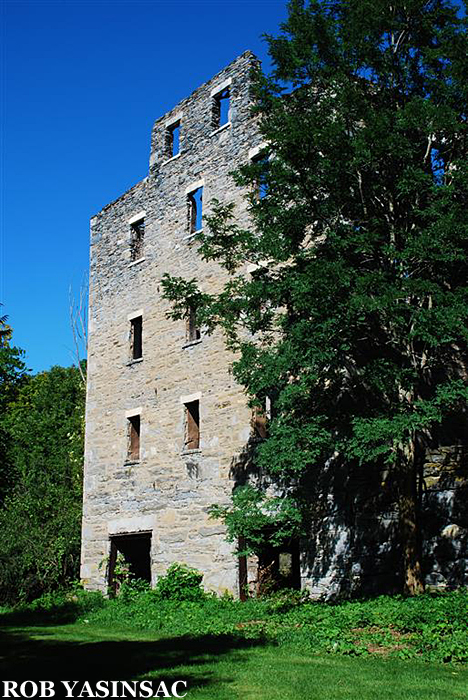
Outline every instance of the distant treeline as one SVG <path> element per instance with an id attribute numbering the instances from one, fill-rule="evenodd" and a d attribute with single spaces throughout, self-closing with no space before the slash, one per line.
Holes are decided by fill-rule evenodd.
<path id="1" fill-rule="evenodd" d="M 45 592 L 60 589 L 79 576 L 83 456 L 85 387 L 77 367 L 56 367 L 33 376 L 27 373 L 22 351 L 10 345 L 11 332 L 4 332 L 0 338 L 0 604 L 11 604 L 32 599 Z M 4 320 L 2 330 L 8 329 Z"/>

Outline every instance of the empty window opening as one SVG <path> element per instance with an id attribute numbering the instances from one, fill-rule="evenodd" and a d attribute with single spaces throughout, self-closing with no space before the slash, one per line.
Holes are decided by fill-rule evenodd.
<path id="1" fill-rule="evenodd" d="M 139 461 L 140 457 L 140 430 L 141 424 L 140 419 L 140 415 L 136 415 L 128 418 L 128 442 L 127 459 L 130 461 Z"/>
<path id="2" fill-rule="evenodd" d="M 145 222 L 143 218 L 131 224 L 131 239 L 130 243 L 131 249 L 131 261 L 137 261 L 142 257 L 143 253 L 143 244 L 145 229 Z"/>
<path id="3" fill-rule="evenodd" d="M 134 360 L 142 358 L 142 316 L 139 316 L 130 320 L 131 326 L 130 338 L 131 348 L 131 358 Z"/>
<path id="4" fill-rule="evenodd" d="M 252 162 L 258 169 L 255 186 L 257 199 L 261 200 L 268 194 L 269 190 L 268 182 L 269 166 L 269 156 L 264 151 L 252 158 Z"/>
<path id="5" fill-rule="evenodd" d="M 214 128 L 218 128 L 230 122 L 229 116 L 230 106 L 230 88 L 226 87 L 218 93 L 213 96 L 212 115 L 212 123 Z"/>
<path id="6" fill-rule="evenodd" d="M 298 541 L 294 539 L 280 547 L 265 546 L 263 550 L 258 557 L 257 586 L 256 584 L 257 595 L 268 594 L 276 590 L 285 589 L 283 588 L 300 590 L 301 586 L 300 567 L 300 554 Z"/>
<path id="7" fill-rule="evenodd" d="M 187 450 L 198 449 L 200 442 L 200 427 L 199 404 L 199 400 L 192 401 L 185 404 L 185 449 Z"/>
<path id="8" fill-rule="evenodd" d="M 131 535 L 118 535 L 110 537 L 110 551 L 108 573 L 108 584 L 111 590 L 114 594 L 118 593 L 120 587 L 124 581 L 139 579 L 151 583 L 151 533 L 140 533 Z"/>
<path id="9" fill-rule="evenodd" d="M 200 329 L 197 324 L 196 311 L 193 307 L 189 307 L 186 319 L 186 342 L 194 342 L 201 339 L 201 333 Z"/>
<path id="10" fill-rule="evenodd" d="M 177 121 L 169 126 L 166 130 L 166 153 L 168 157 L 173 157 L 179 154 L 180 150 L 180 121 Z"/>
<path id="11" fill-rule="evenodd" d="M 253 435 L 260 438 L 268 438 L 268 425 L 272 415 L 272 405 L 271 398 L 267 396 L 263 401 L 261 406 L 254 406 L 252 410 L 251 424 Z"/>
<path id="12" fill-rule="evenodd" d="M 187 195 L 188 213 L 188 230 L 190 234 L 194 233 L 202 229 L 202 211 L 203 191 L 203 187 L 200 187 Z"/>

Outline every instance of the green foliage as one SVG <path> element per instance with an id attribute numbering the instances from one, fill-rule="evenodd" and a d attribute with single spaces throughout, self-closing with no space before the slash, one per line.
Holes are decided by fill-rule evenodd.
<path id="1" fill-rule="evenodd" d="M 165 277 L 164 290 L 179 317 L 188 294 L 198 302 L 197 317 L 210 329 L 221 327 L 229 347 L 239 354 L 232 371 L 254 402 L 261 405 L 266 396 L 275 396 L 275 411 L 266 440 L 257 448 L 256 462 L 267 483 L 266 495 L 290 500 L 289 510 L 308 514 L 302 503 L 306 485 L 314 482 L 323 465 L 352 459 L 369 466 L 393 464 L 405 514 L 400 523 L 408 565 L 417 579 L 417 502 L 407 488 L 416 473 L 415 451 L 430 443 L 439 424 L 452 415 L 464 411 L 468 390 L 462 376 L 468 360 L 468 233 L 466 206 L 468 192 L 467 141 L 466 21 L 454 3 L 443 1 L 334 0 L 330 2 L 292 0 L 280 37 L 267 37 L 274 68 L 271 77 L 257 76 L 257 116 L 271 158 L 242 168 L 234 178 L 247 191 L 252 225 L 249 231 L 237 225 L 233 205 L 215 202 L 208 225 L 198 237 L 202 258 L 216 261 L 227 271 L 227 283 L 218 295 L 199 293 L 196 281 Z M 219 512 L 230 523 L 241 523 L 238 504 Z M 245 533 L 252 537 L 251 501 L 245 500 Z M 267 186 L 265 197 L 255 196 L 259 176 Z M 257 520 L 276 510 L 262 502 Z M 247 262 L 259 265 L 249 278 L 242 273 Z M 297 530 L 297 522 L 291 519 L 290 536 Z M 280 527 L 282 509 L 277 510 Z"/>
<path id="2" fill-rule="evenodd" d="M 81 620 L 85 625 L 147 630 L 172 638 L 180 636 L 203 637 L 210 635 L 230 635 L 235 638 L 267 641 L 281 647 L 296 649 L 299 653 L 314 654 L 322 652 L 336 655 L 392 657 L 449 663 L 466 663 L 468 659 L 468 590 L 421 595 L 415 598 L 381 596 L 372 600 L 327 603 L 311 601 L 305 592 L 283 591 L 263 599 L 250 599 L 243 603 L 225 596 L 200 595 L 197 600 L 180 597 L 180 587 L 169 597 L 143 587 L 139 592 L 135 586 L 131 593 L 107 600 L 98 592 L 87 592 L 77 588 L 67 593 L 48 593 L 31 603 L 18 606 L 13 610 L 0 610 L 0 624 L 15 624 L 26 620 L 29 624 Z M 191 572 L 192 590 L 197 579 L 196 572 Z M 171 577 L 185 578 L 178 573 Z"/>
<path id="3" fill-rule="evenodd" d="M 2 536 L 0 543 L 0 601 L 9 603 L 28 599 L 64 586 L 78 576 L 80 541 L 85 392 L 77 369 L 55 367 L 50 370 L 29 378 L 20 389 L 15 400 L 9 404 L 8 411 L 2 422 L 8 437 L 8 454 L 14 469 L 14 482 L 7 495 L 0 517 Z"/>
<path id="4" fill-rule="evenodd" d="M 305 590 L 300 591 L 298 590 L 285 588 L 275 592 L 268 596 L 268 610 L 274 614 L 287 612 L 305 603 L 310 601 L 309 593 Z"/>
<path id="5" fill-rule="evenodd" d="M 158 578 L 156 586 L 153 593 L 158 599 L 177 601 L 197 601 L 203 599 L 206 595 L 201 584 L 203 576 L 200 572 L 184 564 L 176 563 L 169 566 L 165 575 Z"/>
<path id="6" fill-rule="evenodd" d="M 241 535 L 244 539 L 244 550 L 238 554 L 247 554 L 259 552 L 267 546 L 280 547 L 289 537 L 302 534 L 302 515 L 295 502 L 285 496 L 269 497 L 260 489 L 249 485 L 237 487 L 232 495 L 232 506 L 224 506 L 214 505 L 210 507 L 210 517 L 223 519 L 227 528 L 228 540 L 235 543 Z"/>
<path id="7" fill-rule="evenodd" d="M 0 624 L 17 624 L 21 623 L 34 624 L 50 624 L 72 622 L 79 618 L 105 607 L 106 602 L 102 594 L 96 591 L 86 591 L 78 584 L 70 586 L 67 591 L 51 591 L 28 603 L 21 603 L 12 608 L 6 608 L 0 609 Z"/>
<path id="8" fill-rule="evenodd" d="M 3 502 L 6 494 L 14 480 L 15 472 L 9 449 L 10 441 L 5 421 L 9 406 L 15 399 L 21 387 L 27 380 L 26 367 L 23 359 L 24 355 L 23 351 L 10 345 L 12 330 L 6 323 L 7 317 L 3 315 L 0 319 L 0 507 Z"/>
<path id="9" fill-rule="evenodd" d="M 147 590 L 106 600 L 100 594 L 79 592 L 65 595 L 49 594 L 28 605 L 23 605 L 14 612 L 5 613 L 3 620 L 40 619 L 54 621 L 62 619 L 80 619 L 88 625 L 109 627 L 113 629 L 125 627 L 156 632 L 161 636 L 183 636 L 230 635 L 241 639 L 264 640 L 282 647 L 296 648 L 299 653 L 315 654 L 320 652 L 354 656 L 380 656 L 454 663 L 468 662 L 468 594 L 465 589 L 455 592 L 421 595 L 416 598 L 390 597 L 383 596 L 372 600 L 352 601 L 336 604 L 311 602 L 305 593 L 285 591 L 264 599 L 250 599 L 244 603 L 223 597 L 201 596 L 196 600 L 161 597 L 153 591 Z"/>

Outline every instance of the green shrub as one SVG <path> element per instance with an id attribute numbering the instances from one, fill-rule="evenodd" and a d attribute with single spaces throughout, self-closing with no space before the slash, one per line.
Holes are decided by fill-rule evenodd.
<path id="1" fill-rule="evenodd" d="M 165 576 L 161 576 L 158 580 L 154 591 L 154 595 L 161 599 L 176 601 L 199 601 L 207 597 L 201 584 L 203 576 L 200 572 L 184 564 L 174 563 L 168 568 Z"/>
<path id="2" fill-rule="evenodd" d="M 117 596 L 126 602 L 139 599 L 142 593 L 146 593 L 151 590 L 150 583 L 144 579 L 134 578 L 130 578 L 121 583 Z"/>
<path id="3" fill-rule="evenodd" d="M 106 605 L 107 601 L 101 593 L 96 591 L 86 591 L 76 586 L 67 591 L 56 591 L 46 593 L 29 603 L 23 603 L 11 608 L 2 608 L 1 613 L 1 622 L 5 624 L 12 623 L 22 623 L 33 624 L 73 622 L 79 618 L 82 618 L 103 609 Z"/>
<path id="4" fill-rule="evenodd" d="M 310 597 L 307 591 L 301 591 L 293 589 L 282 589 L 270 595 L 267 599 L 268 610 L 273 613 L 279 613 L 286 612 L 295 608 L 310 600 Z"/>

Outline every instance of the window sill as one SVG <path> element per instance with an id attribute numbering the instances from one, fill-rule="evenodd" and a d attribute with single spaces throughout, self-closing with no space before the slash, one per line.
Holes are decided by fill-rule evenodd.
<path id="1" fill-rule="evenodd" d="M 185 236 L 185 240 L 189 242 L 193 240 L 197 235 L 202 233 L 203 232 L 203 228 L 202 228 L 190 233 Z"/>
<path id="2" fill-rule="evenodd" d="M 143 357 L 139 358 L 137 358 L 130 360 L 126 363 L 126 366 L 131 366 L 143 362 Z"/>
<path id="3" fill-rule="evenodd" d="M 139 264 L 145 261 L 145 257 L 143 257 L 131 262 L 128 265 L 129 268 Z"/>
<path id="4" fill-rule="evenodd" d="M 181 452 L 182 456 L 194 455 L 195 454 L 199 454 L 203 451 L 199 448 L 195 448 L 197 449 L 184 450 Z"/>
<path id="5" fill-rule="evenodd" d="M 182 154 L 182 153 L 180 150 L 177 154 L 169 158 L 161 163 L 161 167 L 166 165 L 179 158 Z"/>
<path id="6" fill-rule="evenodd" d="M 229 121 L 216 129 L 209 134 L 209 137 L 211 137 L 225 130 L 226 129 L 231 127 L 231 122 Z"/>
<path id="7" fill-rule="evenodd" d="M 195 340 L 186 342 L 183 346 L 182 344 L 182 349 L 185 349 L 199 344 L 202 342 L 202 338 Z"/>

